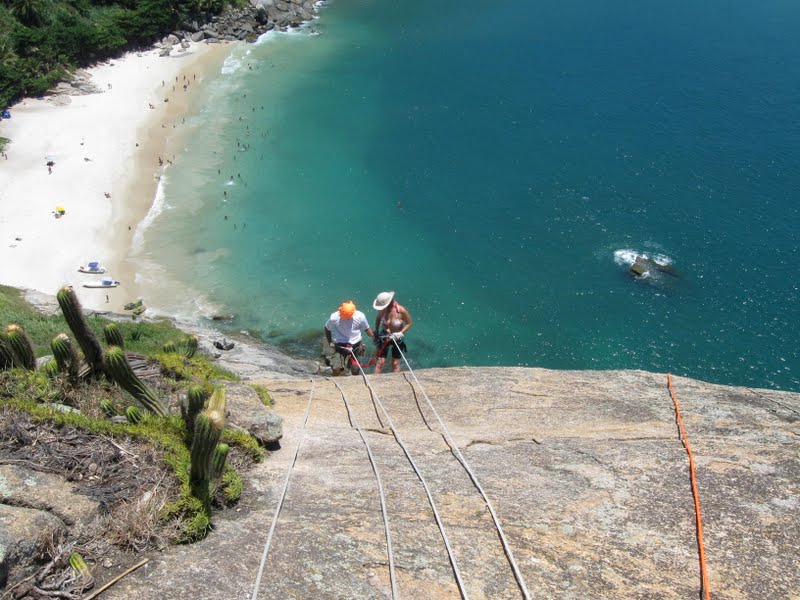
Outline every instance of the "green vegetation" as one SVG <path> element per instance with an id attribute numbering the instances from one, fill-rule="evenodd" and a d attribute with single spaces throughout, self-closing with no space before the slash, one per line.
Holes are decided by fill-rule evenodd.
<path id="1" fill-rule="evenodd" d="M 270 396 L 268 390 L 264 386 L 257 384 L 250 384 L 250 386 L 257 394 L 262 403 L 263 404 L 268 407 L 272 406 L 274 402 Z"/>
<path id="2" fill-rule="evenodd" d="M 192 541 L 204 537 L 210 528 L 212 507 L 237 501 L 242 492 L 242 479 L 227 460 L 229 456 L 238 456 L 238 464 L 261 460 L 265 454 L 254 438 L 241 430 L 225 427 L 225 392 L 219 380 L 236 380 L 231 373 L 218 369 L 204 356 L 160 352 L 168 339 L 186 340 L 190 348 L 197 344 L 166 321 L 154 323 L 113 323 L 100 316 L 85 317 L 76 307 L 75 297 L 62 302 L 62 309 L 70 315 L 69 323 L 62 314 L 44 315 L 26 304 L 18 290 L 0 286 L 0 355 L 0 411 L 14 410 L 28 414 L 35 421 L 69 427 L 94 435 L 123 439 L 134 438 L 158 448 L 164 464 L 173 471 L 182 491 L 163 510 L 161 519 L 178 521 L 179 541 Z M 125 341 L 126 349 L 139 355 L 126 355 L 119 346 L 102 347 L 87 343 L 88 353 L 103 369 L 90 370 L 86 351 L 80 355 L 72 338 L 64 332 L 69 328 L 76 339 L 83 335 Z M 34 357 L 50 354 L 51 346 L 56 358 L 37 370 L 32 362 Z M 134 369 L 157 375 L 157 383 L 145 383 Z M 126 415 L 128 423 L 115 423 L 110 420 L 114 415 Z M 180 417 L 174 416 L 176 406 L 185 395 Z M 205 400 L 210 396 L 207 408 L 203 411 Z"/>
<path id="3" fill-rule="evenodd" d="M 0 109 L 21 97 L 42 95 L 77 67 L 86 66 L 117 55 L 126 50 L 148 45 L 164 35 L 179 28 L 181 24 L 200 15 L 218 14 L 228 4 L 241 4 L 241 1 L 220 0 L 0 0 Z"/>
<path id="4" fill-rule="evenodd" d="M 8 138 L 0 137 L 0 153 L 5 152 L 6 148 L 10 144 L 10 140 Z M 0 103 L 2 102 L 1 100 Z"/>

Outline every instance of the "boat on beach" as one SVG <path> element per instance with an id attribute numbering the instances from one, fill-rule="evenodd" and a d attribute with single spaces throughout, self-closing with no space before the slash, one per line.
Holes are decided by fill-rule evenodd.
<path id="1" fill-rule="evenodd" d="M 109 277 L 103 277 L 101 280 L 84 283 L 82 287 L 91 288 L 111 288 L 119 286 L 120 282 Z"/>
<path id="2" fill-rule="evenodd" d="M 96 261 L 92 261 L 84 265 L 79 266 L 78 271 L 82 273 L 101 274 L 106 272 L 106 268 L 102 266 Z"/>

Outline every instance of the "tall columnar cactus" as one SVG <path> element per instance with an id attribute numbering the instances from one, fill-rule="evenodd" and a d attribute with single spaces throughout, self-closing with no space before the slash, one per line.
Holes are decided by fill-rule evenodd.
<path id="1" fill-rule="evenodd" d="M 36 369 L 36 361 L 32 343 L 29 337 L 22 326 L 18 324 L 10 324 L 5 328 L 4 337 L 6 344 L 10 348 L 15 366 L 32 371 Z"/>
<path id="2" fill-rule="evenodd" d="M 71 286 L 66 286 L 57 292 L 57 299 L 68 324 L 83 352 L 86 361 L 94 375 L 105 372 L 102 348 L 96 336 L 89 326 L 82 312 L 81 306 L 74 291 Z"/>
<path id="3" fill-rule="evenodd" d="M 60 370 L 68 373 L 71 378 L 77 378 L 80 367 L 80 359 L 69 337 L 65 333 L 60 333 L 51 342 L 51 349 Z"/>
<path id="4" fill-rule="evenodd" d="M 194 385 L 188 389 L 186 398 L 181 404 L 181 414 L 186 426 L 187 435 L 190 446 L 194 431 L 196 417 L 204 407 L 205 401 L 208 395 L 203 387 L 199 385 Z"/>
<path id="5" fill-rule="evenodd" d="M 213 471 L 212 466 L 213 456 L 225 424 L 224 407 L 222 411 L 209 409 L 198 415 L 195 425 L 195 430 L 191 450 L 190 483 L 192 494 L 202 502 L 207 515 L 211 514 L 211 488 Z"/>
<path id="6" fill-rule="evenodd" d="M 209 400 L 208 406 L 208 410 L 220 412 L 224 418 L 226 409 L 226 394 L 224 386 L 217 386 L 214 390 Z"/>
<path id="7" fill-rule="evenodd" d="M 136 376 L 129 364 L 121 348 L 112 345 L 106 353 L 106 364 L 109 376 L 121 387 L 135 398 L 149 411 L 159 416 L 168 416 L 168 408 L 153 389 Z"/>
<path id="8" fill-rule="evenodd" d="M 5 339 L 5 335 L 0 330 L 0 370 L 11 369 L 14 365 L 13 354 Z"/>
<path id="9" fill-rule="evenodd" d="M 136 406 L 130 406 L 125 409 L 125 416 L 130 424 L 134 425 L 138 425 L 142 422 L 143 418 L 141 411 L 140 412 Z"/>
<path id="10" fill-rule="evenodd" d="M 192 358 L 197 351 L 198 347 L 198 337 L 194 335 L 190 335 L 185 338 L 183 342 L 184 354 L 187 358 Z"/>
<path id="11" fill-rule="evenodd" d="M 212 471 L 211 476 L 214 482 L 218 482 L 223 473 L 227 457 L 230 449 L 228 445 L 224 443 L 218 443 L 212 457 Z"/>
<path id="12" fill-rule="evenodd" d="M 108 323 L 103 330 L 104 337 L 107 345 L 110 346 L 117 346 L 124 349 L 124 342 L 123 337 L 118 327 L 115 323 Z"/>

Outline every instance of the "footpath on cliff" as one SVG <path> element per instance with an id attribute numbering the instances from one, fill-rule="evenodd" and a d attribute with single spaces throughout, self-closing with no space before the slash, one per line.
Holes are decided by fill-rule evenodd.
<path id="1" fill-rule="evenodd" d="M 361 377 L 314 377 L 249 378 L 267 387 L 284 422 L 281 446 L 251 472 L 238 508 L 216 515 L 214 532 L 200 543 L 169 548 L 100 596 L 104 599 L 165 598 L 169 599 L 392 598 L 387 538 L 378 486 L 365 442 L 370 449 L 385 497 L 397 597 L 432 598 L 523 598 L 486 504 L 451 451 L 424 396 L 424 390 L 491 501 L 525 586 L 533 598 L 701 598 L 696 525 L 687 454 L 681 442 L 666 375 L 634 371 L 556 371 L 528 368 L 454 368 L 417 371 L 420 386 L 405 374 L 369 377 L 370 384 L 389 415 L 382 413 Z M 694 457 L 701 501 L 710 589 L 714 598 L 800 599 L 800 457 L 798 453 L 800 394 L 722 386 L 673 377 Z M 428 497 L 390 428 L 389 419 L 426 482 L 453 556 L 449 558 Z M 296 453 L 281 513 L 272 521 Z M 265 542 L 274 523 L 269 553 L 264 560 Z"/>

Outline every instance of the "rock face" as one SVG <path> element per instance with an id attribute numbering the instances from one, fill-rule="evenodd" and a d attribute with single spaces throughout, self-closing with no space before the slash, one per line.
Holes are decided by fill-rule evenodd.
<path id="1" fill-rule="evenodd" d="M 282 423 L 283 419 L 272 410 L 265 406 L 251 386 L 227 382 L 225 384 L 229 425 L 236 426 L 251 434 L 263 445 L 272 444 L 280 440 L 283 434 L 282 429 Z"/>
<path id="2" fill-rule="evenodd" d="M 45 552 L 49 539 L 57 539 L 65 532 L 64 523 L 53 515 L 45 511 L 16 506 L 11 506 L 0 503 L 0 590 L 4 589 L 7 583 L 19 581 L 31 574 Z"/>
<path id="3" fill-rule="evenodd" d="M 67 526 L 71 526 L 76 536 L 88 531 L 98 513 L 98 504 L 73 490 L 73 486 L 60 476 L 36 471 L 18 466 L 0 464 L 0 589 L 9 581 L 19 581 L 33 572 L 41 560 L 48 543 L 61 538 L 67 530 Z"/>
<path id="4" fill-rule="evenodd" d="M 284 31 L 291 27 L 296 27 L 314 18 L 317 11 L 317 3 L 311 0 L 293 0 L 289 2 L 281 0 L 251 0 L 245 6 L 238 8 L 230 8 L 220 15 L 213 16 L 206 22 L 194 21 L 183 23 L 180 28 L 162 40 L 161 46 L 171 48 L 182 40 L 201 41 L 205 40 L 210 43 L 221 40 L 236 41 L 255 41 L 259 35 L 274 29 Z"/>
<path id="5" fill-rule="evenodd" d="M 371 387 L 390 417 L 374 405 L 361 377 L 338 378 L 350 408 L 329 379 L 308 380 L 264 380 L 284 421 L 283 448 L 260 465 L 245 489 L 239 512 L 216 520 L 214 534 L 197 545 L 169 549 L 148 569 L 133 573 L 103 595 L 112 600 L 154 597 L 169 588 L 171 600 L 251 597 L 267 534 L 288 467 L 295 453 L 310 396 L 310 414 L 259 590 L 259 598 L 385 598 L 390 595 L 386 542 L 375 476 L 356 426 L 362 427 L 384 486 L 400 598 L 459 598 L 452 567 L 423 489 L 389 428 L 390 419 L 428 483 L 470 598 L 517 598 L 522 597 L 483 500 L 449 448 L 420 388 L 399 374 L 370 377 Z M 686 453 L 679 439 L 665 375 L 631 371 L 593 372 L 498 368 L 425 370 L 417 373 L 426 393 L 491 500 L 526 585 L 534 598 L 583 599 L 605 598 L 674 599 L 698 598 L 700 586 L 694 515 Z M 800 394 L 719 386 L 681 378 L 673 378 L 697 467 L 712 597 L 796 599 L 800 584 L 800 507 L 798 433 Z"/>

